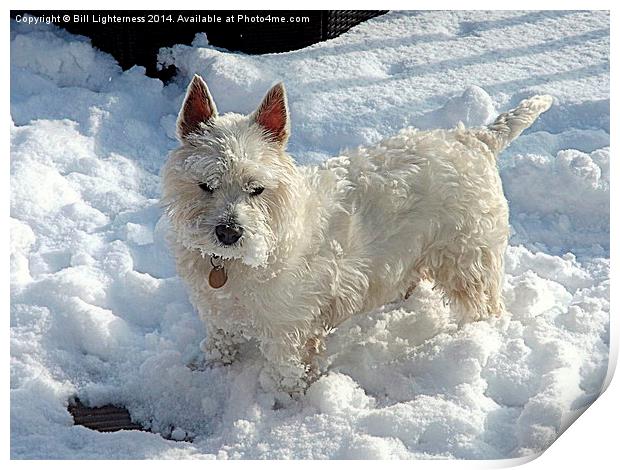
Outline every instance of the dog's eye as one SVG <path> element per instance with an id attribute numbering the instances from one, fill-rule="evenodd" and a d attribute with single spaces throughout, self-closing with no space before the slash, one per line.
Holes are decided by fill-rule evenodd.
<path id="1" fill-rule="evenodd" d="M 212 193 L 213 192 L 213 188 L 212 188 L 206 183 L 199 183 L 199 185 L 198 186 L 204 191 L 208 193 Z"/>
<path id="2" fill-rule="evenodd" d="M 264 188 L 262 187 L 255 187 L 250 190 L 250 195 L 253 196 L 257 196 L 261 194 L 264 190 Z"/>

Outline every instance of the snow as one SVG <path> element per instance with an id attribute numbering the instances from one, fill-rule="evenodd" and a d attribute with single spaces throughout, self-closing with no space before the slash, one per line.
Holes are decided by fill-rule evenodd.
<path id="1" fill-rule="evenodd" d="M 51 26 L 11 24 L 11 453 L 13 458 L 457 458 L 497 459 L 533 455 L 545 449 L 600 392 L 607 369 L 609 345 L 609 15 L 603 11 L 394 12 L 370 21 L 333 40 L 290 53 L 247 57 L 211 47 L 203 34 L 190 45 L 161 50 L 160 62 L 178 66 L 178 78 L 167 85 L 145 76 L 141 66 L 123 72 L 112 57 L 92 48 L 87 40 Z M 555 97 L 554 107 L 500 157 L 500 171 L 510 205 L 513 234 L 506 256 L 505 317 L 458 328 L 438 293 L 423 283 L 406 302 L 391 304 L 349 320 L 330 336 L 323 364 L 328 372 L 298 401 L 274 410 L 274 397 L 260 389 L 257 378 L 264 362 L 251 346 L 240 363 L 199 371 L 185 366 L 199 355 L 203 331 L 166 246 L 167 224 L 158 205 L 160 169 L 174 142 L 174 124 L 186 84 L 194 72 L 206 78 L 220 111 L 250 112 L 270 85 L 281 79 L 287 86 L 292 117 L 291 152 L 300 164 L 312 164 L 351 146 L 369 144 L 408 125 L 425 128 L 483 124 L 527 96 L 547 92 Z M 127 407 L 133 419 L 156 432 L 125 431 L 103 434 L 72 424 L 67 401 L 75 395 L 91 406 L 113 403 Z"/>

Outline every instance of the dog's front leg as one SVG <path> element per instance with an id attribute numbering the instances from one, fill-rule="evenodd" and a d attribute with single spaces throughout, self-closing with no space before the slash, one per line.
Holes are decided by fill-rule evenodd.
<path id="1" fill-rule="evenodd" d="M 283 392 L 293 397 L 301 395 L 304 393 L 308 385 L 307 376 L 308 366 L 303 360 L 302 349 L 297 342 L 282 340 L 268 339 L 261 341 L 260 349 L 266 360 L 266 365 L 260 376 L 260 382 L 262 387 L 267 390 L 277 392 Z"/>
<path id="2" fill-rule="evenodd" d="M 239 345 L 245 340 L 241 334 L 229 332 L 208 324 L 207 331 L 207 335 L 200 344 L 200 348 L 205 354 L 205 364 L 219 363 L 226 365 L 231 364 L 237 358 L 239 351 Z"/>

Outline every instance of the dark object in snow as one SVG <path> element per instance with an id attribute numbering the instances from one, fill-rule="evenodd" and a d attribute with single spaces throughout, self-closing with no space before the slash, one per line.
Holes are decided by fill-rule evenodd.
<path id="1" fill-rule="evenodd" d="M 175 72 L 173 67 L 162 70 L 157 68 L 157 53 L 161 47 L 168 47 L 178 44 L 190 44 L 197 33 L 205 32 L 210 44 L 230 50 L 253 54 L 284 52 L 303 48 L 321 41 L 337 37 L 363 21 L 384 14 L 388 10 L 330 10 L 288 11 L 262 10 L 228 11 L 223 10 L 203 11 L 149 11 L 127 10 L 119 11 L 29 10 L 23 11 L 11 10 L 11 18 L 27 13 L 33 16 L 54 17 L 53 22 L 71 33 L 89 37 L 94 46 L 113 55 L 124 70 L 138 64 L 146 67 L 147 75 L 165 80 L 171 78 Z M 144 21 L 128 21 L 132 18 L 144 19 Z M 230 17 L 234 18 L 233 23 L 226 20 Z"/>
<path id="2" fill-rule="evenodd" d="M 75 397 L 68 406 L 68 410 L 73 417 L 75 425 L 81 425 L 100 432 L 113 432 L 121 430 L 145 430 L 139 425 L 132 422 L 128 410 L 124 408 L 111 405 L 107 405 L 100 407 L 88 407 L 83 404 Z"/>

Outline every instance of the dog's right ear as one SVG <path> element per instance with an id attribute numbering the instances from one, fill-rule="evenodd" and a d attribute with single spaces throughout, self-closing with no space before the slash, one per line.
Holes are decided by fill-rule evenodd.
<path id="1" fill-rule="evenodd" d="M 200 76 L 196 74 L 188 87 L 182 107 L 177 120 L 177 137 L 181 142 L 185 141 L 187 137 L 200 131 L 202 123 L 206 124 L 217 116 L 217 109 L 205 82 Z"/>

